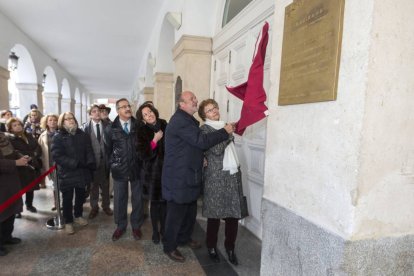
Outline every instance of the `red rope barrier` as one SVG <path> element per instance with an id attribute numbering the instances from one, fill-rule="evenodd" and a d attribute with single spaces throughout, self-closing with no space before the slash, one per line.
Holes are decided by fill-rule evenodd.
<path id="1" fill-rule="evenodd" d="M 17 200 L 24 194 L 28 191 L 30 190 L 36 185 L 44 179 L 47 175 L 51 173 L 56 169 L 56 165 L 53 166 L 39 177 L 33 181 L 28 185 L 15 194 L 0 205 L 0 213 L 4 211 L 7 208 L 14 202 Z"/>

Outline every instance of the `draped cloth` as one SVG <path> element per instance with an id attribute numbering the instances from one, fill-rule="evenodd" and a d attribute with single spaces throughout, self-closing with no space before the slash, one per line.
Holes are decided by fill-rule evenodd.
<path id="1" fill-rule="evenodd" d="M 233 140 L 227 146 L 225 149 L 223 161 L 223 171 L 229 171 L 231 175 L 237 172 L 238 172 L 239 162 L 236 151 Z M 206 120 L 205 124 L 208 125 L 217 130 L 222 128 L 226 125 L 224 121 L 214 121 L 207 119 Z"/>
<path id="2" fill-rule="evenodd" d="M 264 72 L 264 62 L 266 54 L 266 49 L 268 41 L 268 33 L 269 25 L 266 21 L 257 40 L 260 40 L 256 55 L 255 54 L 250 68 L 248 78 L 246 82 L 234 87 L 226 87 L 229 92 L 243 101 L 240 118 L 236 125 L 236 129 L 235 134 L 242 135 L 247 127 L 259 121 L 268 115 L 268 110 L 265 104 L 266 98 L 266 93 L 263 86 Z"/>

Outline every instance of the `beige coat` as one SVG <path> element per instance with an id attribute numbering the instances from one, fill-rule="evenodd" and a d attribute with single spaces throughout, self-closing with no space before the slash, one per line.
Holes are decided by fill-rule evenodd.
<path id="1" fill-rule="evenodd" d="M 48 138 L 47 131 L 43 131 L 39 137 L 38 142 L 42 150 L 42 152 L 41 157 L 43 166 L 42 167 L 42 173 L 48 170 L 49 170 L 50 166 L 49 165 L 49 158 L 50 150 L 48 144 Z"/>

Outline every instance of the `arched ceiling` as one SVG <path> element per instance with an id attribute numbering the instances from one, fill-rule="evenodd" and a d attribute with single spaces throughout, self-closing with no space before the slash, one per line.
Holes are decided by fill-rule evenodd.
<path id="1" fill-rule="evenodd" d="M 4 14 L 48 54 L 55 59 L 91 93 L 104 94 L 128 94 L 132 91 L 135 79 L 138 75 L 139 63 L 148 56 L 143 56 L 149 39 L 159 12 L 165 0 L 122 0 L 118 1 L 106 0 L 45 0 L 41 1 L 13 0 L 1 0 L 0 5 L 0 12 Z"/>

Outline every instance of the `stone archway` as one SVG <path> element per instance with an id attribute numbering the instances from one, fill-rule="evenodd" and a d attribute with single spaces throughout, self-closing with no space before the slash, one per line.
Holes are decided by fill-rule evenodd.
<path id="1" fill-rule="evenodd" d="M 43 106 L 44 106 L 43 110 L 44 114 L 48 114 L 50 113 L 55 114 L 59 114 L 60 112 L 60 105 L 59 101 L 60 95 L 58 91 L 58 84 L 56 74 L 53 68 L 49 66 L 47 66 L 44 70 L 43 99 Z"/>
<path id="2" fill-rule="evenodd" d="M 66 112 L 71 111 L 72 113 L 72 103 L 70 86 L 68 81 L 66 78 L 62 80 L 61 95 L 62 96 L 61 103 L 61 108 L 62 112 Z"/>

